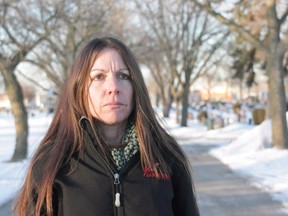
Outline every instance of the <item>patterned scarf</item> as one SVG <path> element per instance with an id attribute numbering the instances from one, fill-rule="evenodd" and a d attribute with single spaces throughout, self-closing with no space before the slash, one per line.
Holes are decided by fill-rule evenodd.
<path id="1" fill-rule="evenodd" d="M 126 129 L 124 136 L 122 140 L 122 143 L 124 147 L 116 148 L 110 148 L 111 154 L 114 162 L 118 171 L 124 167 L 125 165 L 133 155 L 135 155 L 139 150 L 139 145 L 135 126 L 132 121 L 131 123 L 129 123 L 127 128 Z"/>

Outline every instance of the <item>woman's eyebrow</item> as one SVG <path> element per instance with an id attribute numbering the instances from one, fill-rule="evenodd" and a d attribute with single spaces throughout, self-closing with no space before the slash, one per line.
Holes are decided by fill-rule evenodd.
<path id="1" fill-rule="evenodd" d="M 91 71 L 91 72 L 96 71 L 107 72 L 103 69 L 92 68 Z"/>
<path id="2" fill-rule="evenodd" d="M 129 72 L 129 69 L 121 69 L 117 70 L 122 72 L 125 71 Z"/>
<path id="3" fill-rule="evenodd" d="M 109 72 L 103 69 L 93 68 L 91 71 L 91 72 L 98 71 L 106 73 L 107 73 Z M 130 72 L 129 69 L 123 68 L 120 69 L 114 72 Z"/>

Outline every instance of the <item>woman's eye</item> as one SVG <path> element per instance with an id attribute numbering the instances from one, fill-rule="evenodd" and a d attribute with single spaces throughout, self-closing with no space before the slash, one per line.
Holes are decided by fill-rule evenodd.
<path id="1" fill-rule="evenodd" d="M 130 80 L 130 75 L 125 73 L 119 73 L 118 76 L 119 79 L 126 80 Z"/>
<path id="2" fill-rule="evenodd" d="M 99 74 L 95 75 L 92 79 L 93 80 L 101 80 L 105 79 L 105 75 L 103 74 Z"/>

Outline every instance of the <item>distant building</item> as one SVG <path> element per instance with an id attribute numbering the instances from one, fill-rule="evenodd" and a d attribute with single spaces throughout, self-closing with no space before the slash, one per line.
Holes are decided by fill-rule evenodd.
<path id="1" fill-rule="evenodd" d="M 258 73 L 255 79 L 255 83 L 250 89 L 246 86 L 244 81 L 240 82 L 239 80 L 230 80 L 218 81 L 210 82 L 204 79 L 204 78 L 195 83 L 191 88 L 191 93 L 196 91 L 200 92 L 201 100 L 217 100 L 232 101 L 236 101 L 243 100 L 249 97 L 256 97 L 262 100 L 267 100 L 268 88 L 268 78 L 264 74 Z M 286 85 L 287 90 L 285 91 L 288 92 L 288 85 Z"/>
<path id="2" fill-rule="evenodd" d="M 5 94 L 1 95 L 0 96 L 0 111 L 6 110 L 6 111 L 11 109 L 11 106 L 8 96 Z"/>

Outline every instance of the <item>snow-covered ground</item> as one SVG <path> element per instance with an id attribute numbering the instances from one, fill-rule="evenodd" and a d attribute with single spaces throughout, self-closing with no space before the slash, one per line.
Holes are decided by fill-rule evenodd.
<path id="1" fill-rule="evenodd" d="M 16 192 L 22 184 L 28 165 L 29 160 L 38 145 L 43 137 L 50 123 L 51 119 L 51 115 L 43 114 L 38 114 L 33 117 L 29 117 L 29 136 L 28 141 L 29 145 L 28 156 L 29 154 L 28 160 L 24 160 L 20 162 L 9 162 L 13 154 L 15 146 L 15 135 L 14 120 L 12 116 L 4 113 L 0 113 L 0 206 L 14 197 Z"/>
<path id="2" fill-rule="evenodd" d="M 176 125 L 172 119 L 166 119 L 166 126 L 171 129 L 172 134 L 186 139 L 181 142 L 183 145 L 192 143 L 188 140 L 200 141 L 208 145 L 215 142 L 220 146 L 211 150 L 210 154 L 214 156 L 230 167 L 235 172 L 243 176 L 248 177 L 250 184 L 255 186 L 271 194 L 272 198 L 281 202 L 282 202 L 285 207 L 284 211 L 288 213 L 288 150 L 281 150 L 272 147 L 271 120 L 266 120 L 261 124 L 257 126 L 244 123 L 233 123 L 223 128 L 211 130 L 207 130 L 205 126 L 200 124 L 195 121 L 188 121 L 188 127 L 180 127 Z"/>
<path id="3" fill-rule="evenodd" d="M 218 148 L 213 149 L 210 153 L 218 158 L 236 172 L 242 175 L 249 177 L 250 183 L 270 193 L 274 199 L 282 202 L 286 207 L 288 213 L 288 151 L 276 149 L 271 147 L 271 121 L 267 120 L 258 126 L 251 125 L 240 123 L 233 123 L 223 128 L 208 131 L 204 125 L 192 120 L 189 121 L 189 127 L 180 127 L 175 123 L 174 119 L 164 119 L 173 134 L 186 139 L 183 145 L 190 140 L 200 139 L 209 144 L 217 139 L 219 144 Z M 0 113 L 0 206 L 13 197 L 23 182 L 24 176 L 29 160 L 15 163 L 7 162 L 12 156 L 14 148 L 15 138 L 15 131 L 12 116 Z M 46 131 L 52 117 L 45 114 L 39 114 L 29 118 L 30 135 L 29 136 L 29 159 L 32 154 Z"/>
<path id="4" fill-rule="evenodd" d="M 253 185 L 260 188 L 265 191 L 269 192 L 275 200 L 281 201 L 285 206 L 285 212 L 288 212 L 288 150 L 281 150 L 272 147 L 271 120 L 265 120 L 262 124 L 247 131 L 239 136 L 230 143 L 219 148 L 211 151 L 211 154 L 215 156 L 232 169 L 242 175 L 249 176 L 250 182 Z"/>

